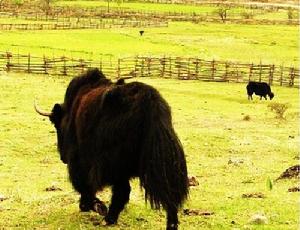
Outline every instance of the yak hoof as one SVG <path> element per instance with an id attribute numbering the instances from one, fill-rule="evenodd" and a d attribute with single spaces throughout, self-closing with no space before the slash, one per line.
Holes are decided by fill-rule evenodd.
<path id="1" fill-rule="evenodd" d="M 82 212 L 87 212 L 91 210 L 91 209 L 90 205 L 87 205 L 83 203 L 80 203 L 79 207 Z"/>
<path id="2" fill-rule="evenodd" d="M 115 218 L 110 217 L 112 216 L 107 215 L 108 216 L 104 216 L 106 217 L 104 218 L 107 226 L 108 225 L 112 225 L 117 223 L 117 219 L 116 221 Z"/>
<path id="3" fill-rule="evenodd" d="M 177 230 L 178 229 L 178 225 L 176 224 L 169 224 L 166 229 L 167 230 Z"/>
<path id="4" fill-rule="evenodd" d="M 108 212 L 108 210 L 104 203 L 99 200 L 95 200 L 93 207 L 93 210 L 99 214 L 99 215 L 106 216 Z"/>

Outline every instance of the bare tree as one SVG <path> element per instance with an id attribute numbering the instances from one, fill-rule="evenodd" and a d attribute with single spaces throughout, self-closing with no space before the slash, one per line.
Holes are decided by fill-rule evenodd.
<path id="1" fill-rule="evenodd" d="M 40 6 L 40 8 L 46 15 L 47 18 L 50 13 L 51 9 L 51 4 L 52 0 L 40 0 L 40 4 L 39 4 Z"/>
<path id="2" fill-rule="evenodd" d="M 107 10 L 109 13 L 110 9 L 110 1 L 112 0 L 107 0 Z"/>
<path id="3" fill-rule="evenodd" d="M 2 9 L 5 3 L 5 0 L 0 0 L 0 9 Z"/>
<path id="4" fill-rule="evenodd" d="M 215 11 L 216 13 L 221 19 L 223 23 L 226 21 L 227 17 L 227 11 L 230 9 L 228 8 L 222 7 L 220 8 Z"/>
<path id="5" fill-rule="evenodd" d="M 290 7 L 289 7 L 287 12 L 288 18 L 289 20 L 294 19 L 294 10 Z"/>

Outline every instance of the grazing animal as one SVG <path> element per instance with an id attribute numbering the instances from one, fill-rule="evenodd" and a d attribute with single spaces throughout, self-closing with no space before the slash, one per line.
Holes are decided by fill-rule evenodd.
<path id="1" fill-rule="evenodd" d="M 129 200 L 130 188 L 129 180 L 134 177 L 139 177 L 141 186 L 145 191 L 145 200 L 150 202 L 152 208 L 164 208 L 167 213 L 167 230 L 173 230 L 178 229 L 178 218 L 177 213 L 188 195 L 188 182 L 186 161 L 183 148 L 173 128 L 170 107 L 155 88 L 139 82 L 125 83 L 123 79 L 115 83 L 105 77 L 102 72 L 97 69 L 91 69 L 84 74 L 73 79 L 67 88 L 63 104 L 55 104 L 51 112 L 43 112 L 35 103 L 35 110 L 41 115 L 47 116 L 54 125 L 57 132 L 57 144 L 62 162 L 67 164 L 70 180 L 75 190 L 81 195 L 79 205 L 81 211 L 93 210 L 105 216 L 105 220 L 108 225 L 116 223 L 120 213 Z M 105 186 L 112 186 L 112 196 L 108 211 L 102 200 L 96 198 L 97 191 L 101 191 Z"/>
<path id="2" fill-rule="evenodd" d="M 269 97 L 271 101 L 274 96 L 274 93 L 271 92 L 271 88 L 270 87 L 267 83 L 263 82 L 256 82 L 250 81 L 246 87 L 248 96 L 248 100 L 253 100 L 252 96 L 254 92 L 255 94 L 260 96 L 260 100 L 261 100 L 263 96 L 267 101 L 267 94 Z"/>

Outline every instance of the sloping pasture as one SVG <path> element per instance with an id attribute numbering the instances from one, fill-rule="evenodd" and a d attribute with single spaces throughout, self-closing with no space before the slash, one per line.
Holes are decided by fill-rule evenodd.
<path id="1" fill-rule="evenodd" d="M 43 55 L 52 56 L 64 55 L 70 57 L 99 59 L 103 56 L 123 57 L 139 55 L 144 56 L 175 56 L 198 57 L 206 60 L 231 61 L 259 64 L 260 60 L 264 64 L 271 64 L 289 66 L 299 66 L 298 42 L 299 32 L 296 26 L 264 25 L 259 26 L 254 25 L 218 24 L 210 23 L 200 24 L 196 24 L 185 22 L 174 22 L 169 24 L 169 28 L 146 28 L 143 36 L 140 36 L 138 28 L 131 28 L 99 30 L 77 30 L 57 31 L 53 30 L 35 31 L 1 31 L 0 42 L 0 51 L 11 51 L 14 53 L 29 53 L 40 56 Z"/>
<path id="2" fill-rule="evenodd" d="M 207 211 L 212 215 L 185 215 L 182 209 L 180 213 L 181 229 L 296 229 L 298 225 L 299 203 L 298 194 L 289 192 L 288 189 L 298 185 L 297 179 L 274 181 L 284 170 L 298 162 L 299 140 L 298 126 L 299 108 L 298 88 L 272 87 L 275 97 L 273 101 L 260 100 L 255 96 L 253 101 L 248 101 L 244 84 L 170 80 L 153 78 L 140 78 L 136 80 L 145 82 L 156 87 L 168 101 L 172 109 L 173 123 L 185 149 L 189 174 L 197 177 L 199 185 L 191 188 L 189 199 L 183 208 L 191 210 Z M 79 196 L 73 190 L 69 182 L 65 165 L 60 162 L 56 147 L 56 133 L 49 121 L 37 115 L 33 108 L 33 100 L 37 96 L 40 106 L 50 110 L 55 102 L 62 102 L 69 78 L 1 73 L 0 80 L 0 229 L 108 229 L 101 225 L 102 218 L 93 213 L 80 213 L 78 207 Z M 118 224 L 110 229 L 164 229 L 165 223 L 164 211 L 153 211 L 144 204 L 143 192 L 139 188 L 137 180 L 132 180 L 131 201 L 121 215 Z M 276 114 L 267 107 L 275 102 L 289 105 L 283 119 L 274 118 Z M 249 219 L 256 213 L 263 213 L 267 218 L 269 223 L 258 225 L 249 223 Z M 111 197 L 108 189 L 97 195 L 107 203 Z M 265 198 L 243 198 L 243 194 L 262 193 Z"/>

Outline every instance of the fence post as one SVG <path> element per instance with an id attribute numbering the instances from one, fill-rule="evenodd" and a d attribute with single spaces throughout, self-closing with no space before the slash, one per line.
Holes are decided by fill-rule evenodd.
<path id="1" fill-rule="evenodd" d="M 281 64 L 280 69 L 280 86 L 284 85 L 283 84 L 283 67 Z"/>
<path id="2" fill-rule="evenodd" d="M 118 58 L 117 72 L 117 78 L 119 79 L 121 76 L 121 72 L 120 74 L 121 70 L 120 63 L 121 63 L 121 59 L 119 58 Z"/>
<path id="3" fill-rule="evenodd" d="M 289 77 L 290 77 L 289 82 L 289 86 L 293 86 L 294 84 L 295 72 L 295 68 L 293 67 L 290 68 Z"/>
<path id="4" fill-rule="evenodd" d="M 144 57 L 142 57 L 141 64 L 141 77 L 144 77 Z"/>
<path id="5" fill-rule="evenodd" d="M 101 55 L 99 66 L 99 69 L 102 71 L 103 68 L 102 57 Z"/>
<path id="6" fill-rule="evenodd" d="M 211 78 L 214 79 L 215 71 L 216 67 L 215 69 L 215 60 L 212 60 L 211 65 Z"/>
<path id="7" fill-rule="evenodd" d="M 84 71 L 84 60 L 82 59 L 77 60 L 79 61 L 79 66 L 81 70 L 81 73 L 85 72 Z M 101 68 L 100 69 L 101 71 Z"/>
<path id="8" fill-rule="evenodd" d="M 137 68 L 138 64 L 138 56 L 135 56 L 135 60 L 134 63 L 135 61 L 134 71 L 135 77 L 139 76 L 137 74 L 138 66 Z"/>
<path id="9" fill-rule="evenodd" d="M 191 58 L 188 58 L 187 63 L 188 61 L 187 66 L 188 68 L 187 73 L 188 77 L 187 75 L 187 79 L 190 79 L 190 74 L 191 76 L 190 70 L 190 66 Z"/>
<path id="10" fill-rule="evenodd" d="M 275 65 L 270 65 L 269 70 L 269 85 L 272 85 L 273 80 L 274 66 Z"/>
<path id="11" fill-rule="evenodd" d="M 173 58 L 169 57 L 169 77 L 172 78 L 172 59 Z"/>
<path id="12" fill-rule="evenodd" d="M 180 57 L 177 57 L 176 59 L 177 69 L 178 67 L 177 72 L 177 78 L 180 79 L 181 73 L 181 62 Z"/>
<path id="13" fill-rule="evenodd" d="M 161 77 L 164 78 L 165 72 L 165 64 L 166 60 L 165 59 L 165 55 L 161 60 L 160 62 L 162 66 Z"/>
<path id="14" fill-rule="evenodd" d="M 11 65 L 10 60 L 12 56 L 12 54 L 8 52 L 6 52 L 7 63 L 6 66 L 6 71 L 9 72 L 10 70 Z"/>
<path id="15" fill-rule="evenodd" d="M 200 59 L 196 58 L 195 63 L 195 76 L 197 80 L 199 76 L 199 60 Z"/>
<path id="16" fill-rule="evenodd" d="M 44 66 L 44 73 L 47 74 L 48 74 L 47 67 L 47 60 L 44 54 L 43 58 L 44 64 L 43 68 Z"/>
<path id="17" fill-rule="evenodd" d="M 253 70 L 253 65 L 254 67 L 253 63 L 250 64 L 249 75 L 249 83 L 251 81 Z"/>
<path id="18" fill-rule="evenodd" d="M 28 57 L 27 70 L 28 73 L 32 72 L 31 71 L 30 67 L 31 57 L 29 52 Z"/>
<path id="19" fill-rule="evenodd" d="M 262 62 L 260 60 L 260 65 L 259 78 L 259 82 L 261 82 L 262 70 Z"/>
<path id="20" fill-rule="evenodd" d="M 64 56 L 62 57 L 63 65 L 63 69 L 62 73 L 65 77 L 67 74 L 67 70 L 66 61 L 66 57 Z"/>
<path id="21" fill-rule="evenodd" d="M 150 57 L 148 58 L 147 59 L 147 66 L 148 72 L 148 76 L 151 76 L 151 68 L 152 58 Z"/>
<path id="22" fill-rule="evenodd" d="M 224 74 L 223 79 L 227 81 L 228 76 L 228 72 L 229 64 L 228 62 L 225 62 L 225 76 Z"/>

